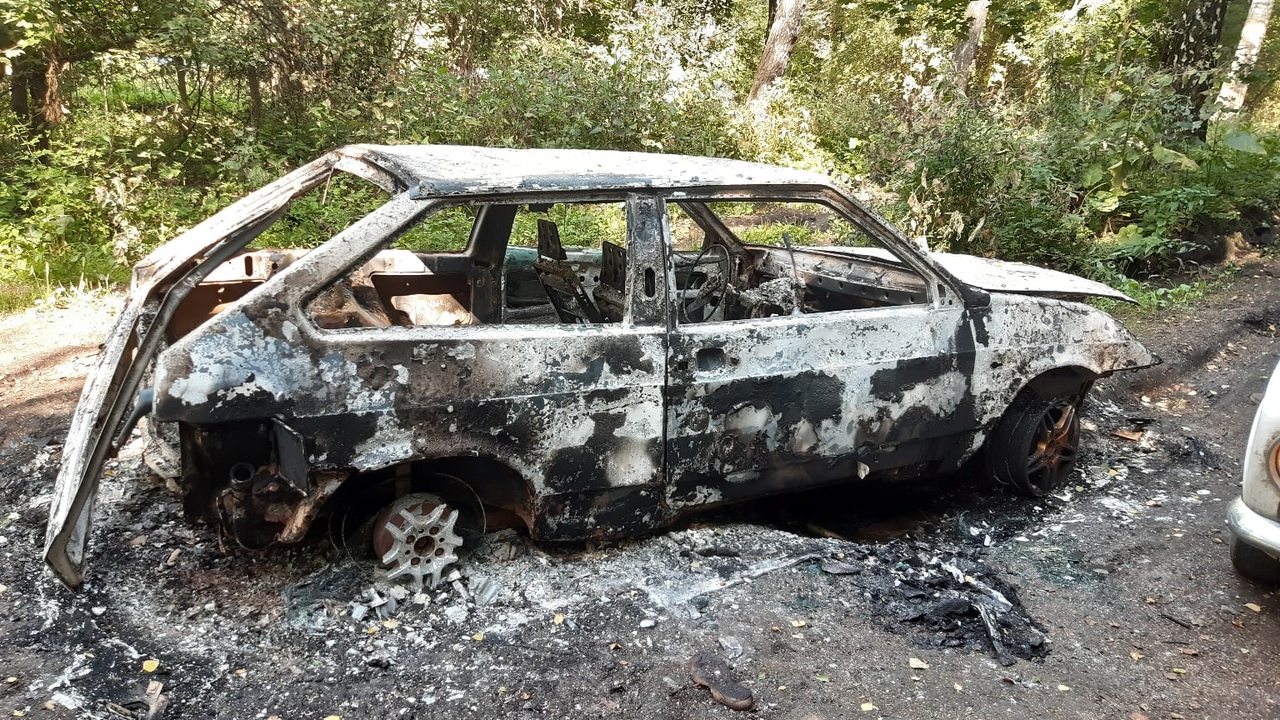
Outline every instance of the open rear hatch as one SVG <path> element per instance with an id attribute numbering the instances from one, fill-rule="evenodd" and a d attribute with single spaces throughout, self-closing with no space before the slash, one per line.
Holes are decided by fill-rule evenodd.
<path id="1" fill-rule="evenodd" d="M 45 540 L 45 560 L 60 580 L 73 589 L 83 585 L 86 548 L 92 525 L 92 510 L 103 465 L 124 444 L 130 414 L 147 401 L 140 399 L 141 384 L 150 363 L 161 348 L 166 329 L 181 303 L 210 272 L 239 252 L 286 211 L 293 200 L 323 182 L 337 168 L 371 180 L 391 193 L 405 184 L 358 158 L 335 152 L 307 164 L 243 198 L 148 255 L 134 269 L 131 290 L 82 393 L 70 427 L 55 488 Z"/>

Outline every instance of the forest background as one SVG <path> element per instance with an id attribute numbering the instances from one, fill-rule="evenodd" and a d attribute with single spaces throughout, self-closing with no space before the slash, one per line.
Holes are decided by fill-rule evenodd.
<path id="1" fill-rule="evenodd" d="M 1272 0 L 759 0 L 59 0 L 0 0 L 0 156 L 0 311 L 56 299 L 59 294 L 119 283 L 141 255 L 254 188 L 334 147 L 354 142 L 603 148 L 724 156 L 820 170 L 836 176 L 878 211 L 933 248 L 1039 263 L 1102 279 L 1155 307 L 1196 296 L 1211 278 L 1186 273 L 1224 235 L 1240 231 L 1245 242 L 1272 236 L 1280 199 L 1280 30 L 1266 36 Z M 314 223 L 284 229 L 312 239 L 347 223 L 342 208 L 316 207 Z"/>

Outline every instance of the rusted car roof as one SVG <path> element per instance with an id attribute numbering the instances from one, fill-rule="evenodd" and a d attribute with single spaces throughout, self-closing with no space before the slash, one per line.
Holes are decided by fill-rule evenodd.
<path id="1" fill-rule="evenodd" d="M 432 196 L 538 190 L 569 191 L 626 189 L 635 188 L 726 187 L 764 184 L 829 186 L 830 180 L 816 173 L 736 160 L 648 153 L 590 150 L 484 148 L 438 145 L 394 146 L 360 144 L 347 146 L 337 151 L 342 156 L 375 165 L 395 177 L 404 188 L 418 188 L 419 194 Z"/>

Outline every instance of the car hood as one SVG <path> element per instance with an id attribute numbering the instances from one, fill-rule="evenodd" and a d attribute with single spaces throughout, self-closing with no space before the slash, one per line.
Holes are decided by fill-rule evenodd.
<path id="1" fill-rule="evenodd" d="M 1102 283 L 1067 273 L 1022 263 L 960 254 L 931 252 L 927 255 L 944 270 L 965 284 L 991 292 L 1026 294 L 1073 300 L 1089 297 L 1100 297 L 1137 304 L 1135 300 L 1122 292 Z M 840 255 L 859 255 L 897 263 L 897 257 L 880 248 L 848 248 L 830 247 L 821 250 Z"/>
<path id="2" fill-rule="evenodd" d="M 1126 302 L 1135 303 L 1128 295 L 1102 283 L 1063 272 L 1021 263 L 965 255 L 935 252 L 929 255 L 946 270 L 963 282 L 988 291 L 1027 294 L 1073 299 L 1084 297 L 1102 297 Z"/>

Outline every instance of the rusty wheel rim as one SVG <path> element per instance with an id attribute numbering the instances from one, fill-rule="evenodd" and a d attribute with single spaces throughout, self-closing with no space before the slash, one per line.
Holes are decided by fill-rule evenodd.
<path id="1" fill-rule="evenodd" d="M 1038 423 L 1033 435 L 1026 464 L 1026 476 L 1031 487 L 1043 495 L 1063 483 L 1074 469 L 1079 441 L 1079 425 L 1077 408 L 1073 402 L 1063 400 L 1056 403 L 1044 412 Z"/>
<path id="2" fill-rule="evenodd" d="M 454 529 L 460 513 L 434 496 L 426 494 L 411 494 L 398 499 L 380 513 L 374 522 L 373 539 L 375 550 L 383 564 L 389 569 L 387 578 L 410 577 L 420 589 L 425 586 L 434 587 L 440 583 L 442 571 L 457 561 L 456 549 L 464 542 Z"/>

